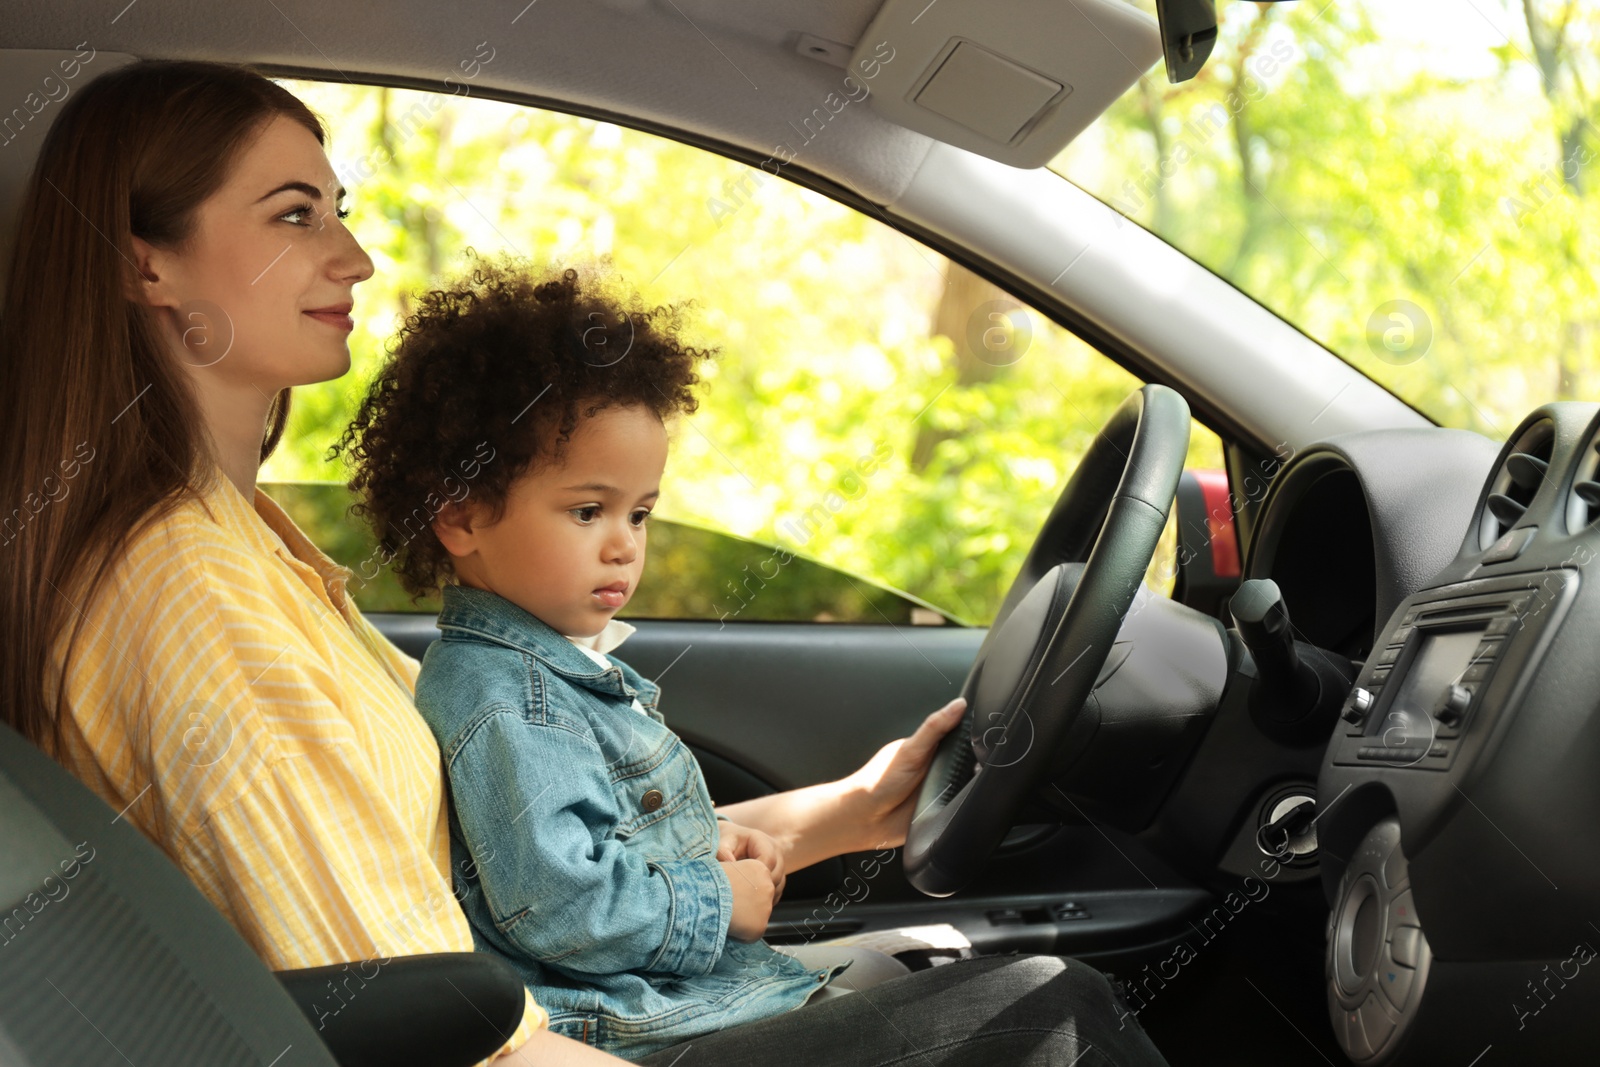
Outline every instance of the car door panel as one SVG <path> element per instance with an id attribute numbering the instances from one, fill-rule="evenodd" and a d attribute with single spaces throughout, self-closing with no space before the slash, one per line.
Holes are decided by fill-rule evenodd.
<path id="1" fill-rule="evenodd" d="M 841 777 L 856 769 L 882 745 L 912 732 L 924 716 L 957 694 L 986 632 L 979 628 L 632 620 L 638 629 L 618 655 L 662 687 L 661 712 L 699 758 L 713 797 L 722 804 Z M 793 873 L 773 917 L 773 937 L 798 942 L 887 928 L 950 922 L 983 951 L 1052 951 L 1095 956 L 1137 946 L 1165 945 L 1206 898 L 1133 839 L 1113 839 L 1093 825 L 1070 825 L 1038 833 L 1000 851 L 970 889 L 946 902 L 927 898 L 908 885 L 891 850 L 844 855 Z M 420 658 L 437 633 L 432 616 L 374 614 L 373 622 L 405 651 Z"/>
<path id="2" fill-rule="evenodd" d="M 659 708 L 671 728 L 694 748 L 721 756 L 754 779 L 730 778 L 723 783 L 737 795 L 712 790 L 718 804 L 744 800 L 757 783 L 774 792 L 841 777 L 855 770 L 883 744 L 912 732 L 924 716 L 956 696 L 986 631 L 974 628 L 694 622 L 634 620 L 638 630 L 616 654 L 663 688 Z M 438 634 L 429 616 L 373 615 L 373 622 L 403 649 L 418 658 Z"/>

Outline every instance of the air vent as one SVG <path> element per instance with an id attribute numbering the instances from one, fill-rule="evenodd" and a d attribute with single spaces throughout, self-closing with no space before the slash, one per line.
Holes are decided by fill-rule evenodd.
<path id="1" fill-rule="evenodd" d="M 1554 424 L 1546 418 L 1533 424 L 1518 437 L 1506 459 L 1492 477 L 1480 521 L 1480 548 L 1487 549 L 1521 520 L 1546 477 L 1554 443 Z"/>
<path id="2" fill-rule="evenodd" d="M 1578 459 L 1568 503 L 1568 520 L 1569 532 L 1578 533 L 1600 522 L 1600 421 L 1596 422 Z"/>

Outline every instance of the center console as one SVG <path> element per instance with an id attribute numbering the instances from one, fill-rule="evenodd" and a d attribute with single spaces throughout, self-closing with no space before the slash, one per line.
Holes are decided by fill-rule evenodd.
<path id="1" fill-rule="evenodd" d="M 1345 1055 L 1355 1064 L 1473 1063 L 1492 1047 L 1496 1062 L 1575 1063 L 1600 1009 L 1600 971 L 1590 975 L 1584 965 L 1600 956 L 1600 474 L 1600 408 L 1558 403 L 1537 410 L 1512 434 L 1489 479 L 1457 558 L 1389 615 L 1345 699 L 1323 758 L 1317 789 L 1322 884 L 1329 903 L 1324 973 L 1331 1023 Z"/>
<path id="2" fill-rule="evenodd" d="M 1384 765 L 1442 772 L 1452 767 L 1465 734 L 1482 737 L 1489 723 L 1473 724 L 1486 700 L 1485 694 L 1504 664 L 1505 689 L 1511 688 L 1540 646 L 1539 636 L 1555 614 L 1552 609 L 1566 579 L 1559 574 L 1544 576 L 1536 589 L 1520 576 L 1428 591 L 1411 600 L 1386 632 L 1346 700 L 1330 749 L 1331 762 L 1340 766 Z"/>
<path id="3" fill-rule="evenodd" d="M 1519 575 L 1473 581 L 1422 591 L 1402 605 L 1362 669 L 1344 705 L 1325 760 L 1321 796 L 1332 797 L 1379 785 L 1398 810 L 1403 808 L 1413 843 L 1461 798 L 1455 778 L 1491 745 L 1504 710 L 1512 706 L 1563 612 L 1577 574 L 1560 570 L 1531 577 Z M 1399 817 L 1390 813 L 1371 826 L 1343 868 L 1329 916 L 1326 961 L 1330 1013 L 1339 1040 L 1354 1063 L 1383 1062 L 1403 1041 L 1428 981 L 1433 955 L 1412 890 Z"/>

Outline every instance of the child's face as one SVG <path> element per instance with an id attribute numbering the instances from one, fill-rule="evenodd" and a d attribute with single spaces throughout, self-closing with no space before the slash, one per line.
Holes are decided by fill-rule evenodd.
<path id="1" fill-rule="evenodd" d="M 666 429 L 652 411 L 639 406 L 607 408 L 581 421 L 567 444 L 563 462 L 523 476 L 512 485 L 502 519 L 490 525 L 477 525 L 477 511 L 469 508 L 446 510 L 435 526 L 462 583 L 491 591 L 521 606 L 562 634 L 583 638 L 598 634 L 633 594 L 644 566 L 646 545 L 645 518 L 657 500 L 667 453 Z"/>

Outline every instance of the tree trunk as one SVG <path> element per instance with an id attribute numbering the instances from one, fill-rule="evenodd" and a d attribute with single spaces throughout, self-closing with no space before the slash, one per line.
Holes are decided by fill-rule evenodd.
<path id="1" fill-rule="evenodd" d="M 1161 166 L 1167 160 L 1172 149 L 1162 122 L 1161 95 L 1154 89 L 1150 75 L 1140 79 L 1138 85 L 1142 110 L 1153 139 L 1156 161 L 1155 173 L 1156 177 L 1152 226 L 1154 233 L 1170 241 L 1173 235 L 1171 193 L 1162 177 Z"/>
<path id="2" fill-rule="evenodd" d="M 1240 105 L 1233 114 L 1231 123 L 1234 145 L 1238 157 L 1242 202 L 1245 213 L 1245 224 L 1232 258 L 1223 276 L 1238 285 L 1263 229 L 1265 193 L 1260 186 L 1264 178 L 1257 173 L 1251 153 L 1251 132 L 1249 124 L 1250 102 L 1244 87 L 1251 76 L 1247 64 L 1260 44 L 1261 38 L 1268 24 L 1269 8 L 1259 5 L 1253 23 L 1241 42 L 1232 66 L 1234 90 L 1240 94 Z"/>
<path id="3" fill-rule="evenodd" d="M 1031 316 L 1031 312 L 1008 293 L 953 261 L 945 261 L 946 284 L 931 316 L 930 333 L 948 338 L 952 344 L 957 387 L 968 387 L 997 379 L 1019 357 L 1017 347 L 1020 341 L 1013 324 L 1018 312 Z M 939 442 L 959 435 L 959 431 L 937 430 L 920 422 L 910 462 L 911 470 L 921 473 L 930 461 Z"/>
<path id="4" fill-rule="evenodd" d="M 1570 107 L 1564 97 L 1563 73 L 1572 62 L 1567 40 L 1568 23 L 1573 16 L 1575 5 L 1569 2 L 1561 5 L 1560 22 L 1546 20 L 1538 9 L 1537 0 L 1523 0 L 1523 11 L 1535 60 L 1541 79 L 1541 87 L 1556 121 L 1560 171 L 1565 189 L 1577 202 L 1572 210 L 1582 213 L 1584 195 L 1582 159 L 1586 132 L 1590 126 L 1588 101 L 1583 99 L 1576 75 L 1572 78 L 1578 97 Z M 1593 335 L 1590 321 L 1577 320 L 1565 323 L 1555 369 L 1556 397 L 1563 400 L 1586 396 L 1592 359 L 1588 347 Z"/>

